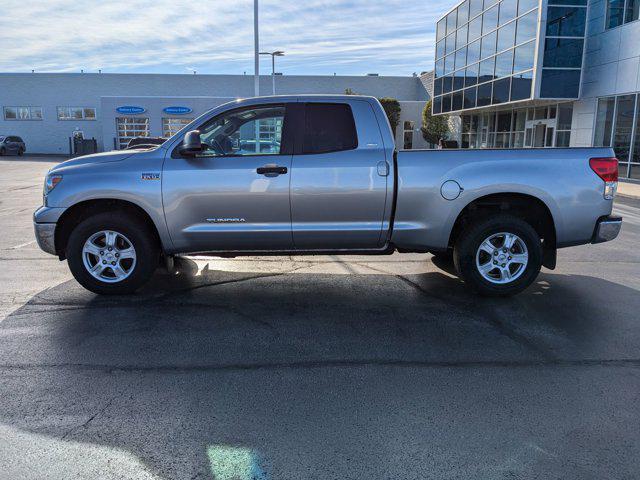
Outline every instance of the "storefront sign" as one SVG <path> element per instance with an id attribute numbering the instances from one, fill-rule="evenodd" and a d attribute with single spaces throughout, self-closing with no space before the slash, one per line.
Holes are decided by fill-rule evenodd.
<path id="1" fill-rule="evenodd" d="M 171 106 L 163 109 L 163 112 L 170 114 L 178 115 L 187 114 L 192 112 L 192 109 L 188 107 L 180 106 Z"/>
<path id="2" fill-rule="evenodd" d="M 121 106 L 116 108 L 116 112 L 123 114 L 138 114 L 143 113 L 147 110 L 143 107 L 137 106 L 132 106 L 126 105 L 128 106 Z"/>

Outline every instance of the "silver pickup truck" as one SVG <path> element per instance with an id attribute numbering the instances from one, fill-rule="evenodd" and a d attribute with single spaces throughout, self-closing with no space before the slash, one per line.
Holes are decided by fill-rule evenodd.
<path id="1" fill-rule="evenodd" d="M 77 282 L 97 294 L 131 293 L 147 282 L 162 258 L 178 254 L 206 253 L 225 256 L 277 254 L 390 254 L 394 252 L 427 252 L 452 258 L 458 275 L 479 294 L 504 296 L 520 292 L 533 282 L 542 267 L 555 268 L 557 248 L 613 240 L 621 229 L 621 219 L 611 216 L 618 175 L 613 151 L 608 148 L 396 151 L 388 121 L 378 100 L 366 96 L 302 96 L 261 97 L 231 102 L 207 112 L 157 148 L 108 152 L 72 159 L 53 168 L 45 178 L 44 203 L 34 214 L 35 235 L 42 250 L 66 260 Z"/>

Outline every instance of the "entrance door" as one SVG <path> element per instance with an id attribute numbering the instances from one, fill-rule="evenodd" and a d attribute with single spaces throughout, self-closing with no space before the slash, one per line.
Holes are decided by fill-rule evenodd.
<path id="1" fill-rule="evenodd" d="M 342 103 L 307 103 L 304 108 L 300 142 L 296 141 L 291 180 L 291 204 L 293 236 L 295 248 L 307 250 L 356 249 L 372 249 L 380 247 L 384 240 L 381 235 L 387 194 L 387 184 L 392 181 L 391 159 L 386 160 L 384 146 L 372 106 L 366 101 L 354 100 Z"/>
<path id="2" fill-rule="evenodd" d="M 544 120 L 534 120 L 526 122 L 526 126 L 525 147 L 537 147 L 535 148 L 551 147 L 555 147 L 555 140 L 554 135 L 556 120 L 554 119 L 546 119 Z"/>
<path id="3" fill-rule="evenodd" d="M 534 127 L 533 147 L 545 147 L 546 124 L 539 124 Z"/>
<path id="4" fill-rule="evenodd" d="M 289 196 L 289 183 L 291 168 L 292 147 L 286 132 L 287 124 L 285 120 L 286 106 L 279 104 L 268 104 L 227 111 L 199 126 L 201 140 L 207 149 L 195 157 L 184 157 L 177 153 L 178 146 L 165 162 L 162 178 L 164 208 L 167 225 L 175 247 L 179 252 L 210 251 L 229 251 L 292 250 L 291 215 Z"/>

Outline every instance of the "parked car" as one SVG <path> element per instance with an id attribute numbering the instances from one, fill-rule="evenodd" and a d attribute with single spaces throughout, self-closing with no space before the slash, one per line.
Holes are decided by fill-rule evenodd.
<path id="1" fill-rule="evenodd" d="M 16 154 L 20 156 L 26 152 L 26 145 L 22 138 L 17 136 L 10 136 L 12 135 L 4 136 L 0 135 L 0 155 L 11 154 Z"/>
<path id="2" fill-rule="evenodd" d="M 135 149 L 143 149 L 154 148 L 159 145 L 165 142 L 168 138 L 160 137 L 141 137 L 135 137 L 130 140 L 127 145 L 126 150 Z"/>
<path id="3" fill-rule="evenodd" d="M 163 256 L 204 252 L 221 255 L 353 253 L 378 255 L 398 252 L 429 252 L 452 258 L 458 275 L 479 294 L 501 296 L 519 293 L 534 281 L 543 265 L 555 269 L 557 248 L 613 240 L 621 229 L 621 218 L 611 216 L 617 184 L 617 161 L 611 148 L 456 150 L 395 151 L 393 134 L 379 101 L 366 96 L 308 96 L 259 97 L 225 104 L 194 121 L 185 135 L 175 136 L 153 150 L 103 153 L 72 159 L 53 168 L 45 177 L 44 204 L 34 214 L 35 235 L 42 250 L 66 260 L 73 275 L 86 289 L 103 294 L 131 293 L 147 282 Z M 271 139 L 269 149 L 233 149 L 233 145 Z"/>

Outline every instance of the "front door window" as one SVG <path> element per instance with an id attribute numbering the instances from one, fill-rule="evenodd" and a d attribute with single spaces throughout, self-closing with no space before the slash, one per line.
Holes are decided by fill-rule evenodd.
<path id="1" fill-rule="evenodd" d="M 201 140 L 205 148 L 201 156 L 236 156 L 259 155 L 277 155 L 281 154 L 282 136 L 282 130 L 286 107 L 277 105 L 233 111 L 215 119 L 201 127 Z"/>

